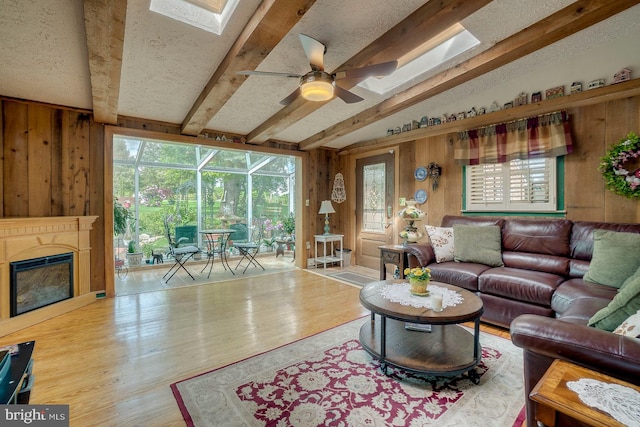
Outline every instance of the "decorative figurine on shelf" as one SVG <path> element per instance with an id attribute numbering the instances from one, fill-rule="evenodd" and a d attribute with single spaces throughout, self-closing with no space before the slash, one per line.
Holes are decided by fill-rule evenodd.
<path id="1" fill-rule="evenodd" d="M 500 107 L 497 101 L 494 101 L 490 106 L 490 107 L 489 111 L 492 112 L 500 111 L 501 108 Z"/>
<path id="2" fill-rule="evenodd" d="M 420 121 L 420 128 L 425 128 L 429 126 L 429 120 L 427 116 L 423 116 Z"/>
<path id="3" fill-rule="evenodd" d="M 588 84 L 587 89 L 588 90 L 605 86 L 605 80 L 603 79 L 597 79 L 592 81 Z"/>
<path id="4" fill-rule="evenodd" d="M 414 225 L 414 221 L 419 221 L 427 215 L 416 206 L 416 200 L 406 200 L 406 206 L 398 212 L 400 218 L 407 222 L 407 227 L 398 234 L 403 240 L 403 245 L 405 246 L 409 243 L 413 243 L 422 237 L 422 233 L 420 233 Z"/>
<path id="5" fill-rule="evenodd" d="M 475 117 L 477 114 L 475 107 L 472 107 L 471 110 L 468 111 L 466 115 L 468 117 Z"/>
<path id="6" fill-rule="evenodd" d="M 559 86 L 545 90 L 545 98 L 547 99 L 551 99 L 560 97 L 564 96 L 564 86 Z"/>
<path id="7" fill-rule="evenodd" d="M 528 104 L 528 94 L 525 92 L 521 92 L 514 100 L 513 106 L 515 107 Z"/>
<path id="8" fill-rule="evenodd" d="M 582 83 L 580 82 L 573 82 L 570 88 L 570 93 L 573 94 L 577 93 L 582 92 Z"/>
<path id="9" fill-rule="evenodd" d="M 536 103 L 542 101 L 542 93 L 539 91 L 532 93 L 531 98 L 531 103 Z"/>
<path id="10" fill-rule="evenodd" d="M 631 72 L 628 68 L 624 68 L 618 72 L 614 75 L 614 79 L 613 84 L 617 83 L 630 80 L 631 78 Z"/>

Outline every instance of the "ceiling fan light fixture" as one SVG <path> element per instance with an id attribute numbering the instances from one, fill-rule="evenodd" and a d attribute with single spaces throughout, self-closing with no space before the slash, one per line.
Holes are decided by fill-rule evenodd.
<path id="1" fill-rule="evenodd" d="M 300 89 L 302 97 L 310 101 L 326 101 L 334 97 L 334 88 L 333 81 L 328 74 L 321 72 L 314 72 L 309 75 L 303 77 Z"/>

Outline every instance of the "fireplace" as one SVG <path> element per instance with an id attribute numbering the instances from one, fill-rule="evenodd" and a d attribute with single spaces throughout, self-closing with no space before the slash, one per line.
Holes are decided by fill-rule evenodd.
<path id="1" fill-rule="evenodd" d="M 96 301 L 97 290 L 91 290 L 91 256 L 90 235 L 96 216 L 63 216 L 65 217 L 0 218 L 0 336 L 4 336 L 29 326 L 92 303 Z M 23 275 L 28 278 L 26 290 L 13 284 L 22 282 Z M 58 282 L 52 285 L 45 292 L 41 285 L 49 281 Z M 39 268 L 31 269 L 34 260 L 45 264 Z M 57 280 L 53 281 L 53 277 L 63 277 L 62 281 Z M 28 275 L 37 277 L 29 279 Z"/>
<path id="2" fill-rule="evenodd" d="M 13 317 L 61 301 L 72 298 L 74 290 L 73 277 L 73 253 L 59 254 L 12 262 L 10 264 L 10 289 L 11 307 L 10 316 Z"/>

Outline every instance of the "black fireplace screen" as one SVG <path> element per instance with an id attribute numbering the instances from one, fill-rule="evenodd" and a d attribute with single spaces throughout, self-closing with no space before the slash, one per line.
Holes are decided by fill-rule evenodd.
<path id="1" fill-rule="evenodd" d="M 14 262 L 10 262 L 11 310 L 11 317 L 15 316 L 73 297 L 73 253 L 55 255 Z"/>

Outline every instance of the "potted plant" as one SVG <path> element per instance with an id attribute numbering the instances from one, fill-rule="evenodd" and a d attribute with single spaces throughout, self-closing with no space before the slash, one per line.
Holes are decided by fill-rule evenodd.
<path id="1" fill-rule="evenodd" d="M 295 232 L 295 218 L 293 214 L 294 213 L 290 213 L 288 217 L 283 221 L 283 228 L 285 232 L 288 236 L 293 236 Z"/>
<path id="2" fill-rule="evenodd" d="M 117 198 L 114 198 L 114 213 L 113 217 L 114 221 L 113 231 L 115 236 L 125 235 L 128 225 L 128 221 L 131 217 L 131 214 L 127 208 L 123 204 L 119 202 Z"/>
<path id="3" fill-rule="evenodd" d="M 137 250 L 137 246 L 135 240 L 131 240 L 128 244 L 127 254 L 126 254 L 129 266 L 138 266 L 142 263 L 143 253 L 138 251 Z"/>
<path id="4" fill-rule="evenodd" d="M 148 264 L 152 264 L 153 246 L 149 243 L 144 243 L 142 246 L 142 251 L 146 259 L 146 263 Z"/>
<path id="5" fill-rule="evenodd" d="M 126 233 L 128 225 L 128 221 L 131 216 L 131 214 L 127 208 L 116 198 L 114 196 L 113 203 L 114 207 L 113 220 L 114 221 L 113 228 L 113 232 L 117 239 L 115 262 L 116 267 L 125 261 L 120 260 L 118 249 L 119 249 L 122 236 Z"/>

